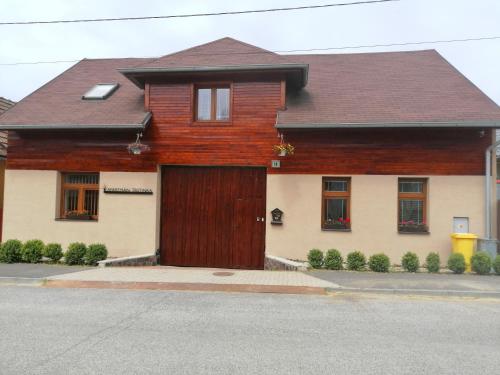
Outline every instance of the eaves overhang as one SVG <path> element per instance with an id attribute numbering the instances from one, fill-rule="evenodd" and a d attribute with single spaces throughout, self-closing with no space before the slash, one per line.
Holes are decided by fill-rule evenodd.
<path id="1" fill-rule="evenodd" d="M 125 130 L 129 129 L 136 130 L 144 130 L 148 125 L 151 119 L 152 115 L 149 111 L 141 123 L 133 124 L 78 124 L 74 123 L 60 124 L 0 124 L 0 130 Z"/>
<path id="2" fill-rule="evenodd" d="M 428 122 L 400 122 L 368 123 L 288 123 L 279 123 L 274 126 L 278 129 L 301 129 L 305 130 L 322 129 L 332 129 L 373 128 L 500 128 L 500 120 L 480 120 L 476 121 L 460 121 Z"/>
<path id="3" fill-rule="evenodd" d="M 287 82 L 291 85 L 297 87 L 303 87 L 307 84 L 309 64 L 284 63 L 286 64 L 260 64 L 238 65 L 206 66 L 167 67 L 146 67 L 124 68 L 117 70 L 135 84 L 139 88 L 144 89 L 146 81 L 153 79 L 173 77 L 176 76 L 199 74 L 204 75 L 218 73 L 244 73 L 267 72 L 281 72 L 285 74 L 287 78 Z"/>

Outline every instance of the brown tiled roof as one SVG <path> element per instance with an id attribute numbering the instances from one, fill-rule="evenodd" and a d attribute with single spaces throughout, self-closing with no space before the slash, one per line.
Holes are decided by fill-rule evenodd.
<path id="1" fill-rule="evenodd" d="M 116 70 L 121 67 L 137 65 L 151 59 L 141 59 L 128 58 L 124 59 L 85 59 L 76 64 L 22 100 L 10 110 L 0 117 L 0 125 L 49 125 L 54 126 L 77 125 L 81 126 L 120 125 L 141 125 L 147 116 L 147 112 L 144 107 L 144 93 Z M 98 83 L 119 83 L 120 87 L 108 98 L 104 100 L 82 100 L 82 96 L 91 88 Z"/>
<path id="2" fill-rule="evenodd" d="M 287 101 L 287 109 L 279 113 L 277 125 L 304 124 L 369 124 L 412 123 L 486 121 L 500 121 L 500 108 L 490 99 L 434 50 L 419 51 L 351 54 L 295 55 L 294 59 L 310 64 L 308 85 L 300 91 L 288 93 Z"/>
<path id="3" fill-rule="evenodd" d="M 304 127 L 338 125 L 379 125 L 399 123 L 412 125 L 423 123 L 459 122 L 473 126 L 487 126 L 482 122 L 490 122 L 489 126 L 498 126 L 500 122 L 500 108 L 445 60 L 435 51 L 391 52 L 385 53 L 305 55 L 280 55 L 228 38 L 224 38 L 217 41 L 156 59 L 109 59 L 83 60 L 66 71 L 24 99 L 0 118 L 0 126 L 23 125 L 61 126 L 68 125 L 87 127 L 101 125 L 112 126 L 132 124 L 139 125 L 149 116 L 144 108 L 144 92 L 116 70 L 125 68 L 205 66 L 275 64 L 309 64 L 309 82 L 302 90 L 289 90 L 287 98 L 287 109 L 279 112 L 277 127 L 300 126 Z M 97 83 L 115 83 L 120 83 L 120 88 L 106 100 L 98 101 L 82 100 L 81 96 Z"/>
<path id="4" fill-rule="evenodd" d="M 253 65 L 264 64 L 282 64 L 292 62 L 287 57 L 269 51 L 228 37 L 220 39 L 161 57 L 152 61 L 140 65 L 141 68 L 169 68 L 188 67 L 211 66 Z"/>
<path id="5" fill-rule="evenodd" d="M 283 56 L 228 37 L 185 50 L 161 57 L 132 68 L 128 67 L 119 70 L 123 74 L 140 88 L 144 88 L 148 81 L 161 78 L 166 80 L 173 76 L 193 75 L 209 77 L 222 72 L 226 73 L 234 71 L 245 72 L 279 71 L 283 73 L 287 82 L 290 87 L 302 87 L 306 84 L 308 65 L 295 62 L 291 56 Z"/>

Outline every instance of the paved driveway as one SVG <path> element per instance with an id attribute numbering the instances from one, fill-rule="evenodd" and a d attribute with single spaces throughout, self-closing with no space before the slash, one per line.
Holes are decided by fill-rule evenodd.
<path id="1" fill-rule="evenodd" d="M 63 274 L 80 271 L 90 268 L 87 267 L 68 266 L 60 265 L 38 264 L 27 264 L 23 263 L 15 264 L 6 264 L 0 263 L 0 278 L 15 278 L 38 279 Z"/>
<path id="2" fill-rule="evenodd" d="M 267 294 L 175 292 L 9 287 L 0 287 L 1 375 L 20 374 L 110 374 L 260 374 L 385 374 L 496 374 L 500 366 L 499 334 L 500 330 L 500 302 L 496 300 L 409 298 L 387 296 L 367 298 L 358 294 L 341 296 L 300 296 Z"/>

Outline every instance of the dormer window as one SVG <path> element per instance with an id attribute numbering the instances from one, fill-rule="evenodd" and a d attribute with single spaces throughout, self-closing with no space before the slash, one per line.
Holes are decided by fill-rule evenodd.
<path id="1" fill-rule="evenodd" d="M 102 84 L 98 84 L 93 87 L 82 96 L 82 99 L 87 100 L 105 100 L 110 96 L 118 89 L 119 85 L 118 83 L 104 83 Z"/>
<path id="2" fill-rule="evenodd" d="M 195 121 L 202 122 L 228 122 L 230 119 L 230 101 L 231 93 L 230 84 L 225 85 L 203 85 L 195 86 L 195 116 L 194 114 Z"/>

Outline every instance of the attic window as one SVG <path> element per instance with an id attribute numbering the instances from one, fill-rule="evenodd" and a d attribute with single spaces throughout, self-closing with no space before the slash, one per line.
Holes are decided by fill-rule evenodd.
<path id="1" fill-rule="evenodd" d="M 89 100 L 102 100 L 106 99 L 114 93 L 118 89 L 119 85 L 118 83 L 108 83 L 104 84 L 98 84 L 93 87 L 83 95 L 82 99 Z"/>

